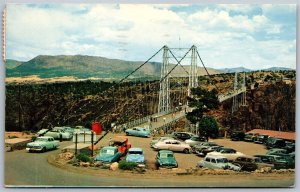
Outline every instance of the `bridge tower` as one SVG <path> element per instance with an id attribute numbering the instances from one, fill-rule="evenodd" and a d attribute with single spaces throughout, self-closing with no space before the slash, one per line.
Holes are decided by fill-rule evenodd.
<path id="1" fill-rule="evenodd" d="M 242 89 L 244 89 L 245 90 L 242 94 L 242 106 L 246 106 L 247 105 L 246 101 L 246 75 L 244 71 L 243 82 Z"/>
<path id="2" fill-rule="evenodd" d="M 169 73 L 168 69 L 169 65 L 169 48 L 166 46 L 164 46 L 163 49 L 163 62 L 161 68 L 161 77 L 160 86 L 159 97 L 158 114 L 166 113 L 170 111 L 170 95 L 169 88 L 170 86 L 168 73 Z"/>
<path id="3" fill-rule="evenodd" d="M 232 113 L 236 111 L 238 108 L 238 102 L 236 94 L 235 96 L 233 96 L 232 111 Z M 235 72 L 234 85 L 234 92 L 237 91 L 238 82 L 237 73 L 238 72 Z"/>
<path id="4" fill-rule="evenodd" d="M 191 54 L 191 63 L 189 71 L 189 79 L 188 92 L 188 96 L 190 96 L 190 92 L 191 88 L 199 87 L 198 86 L 198 77 L 197 70 L 198 72 L 197 61 L 197 48 L 194 44 L 191 49 L 192 53 Z"/>

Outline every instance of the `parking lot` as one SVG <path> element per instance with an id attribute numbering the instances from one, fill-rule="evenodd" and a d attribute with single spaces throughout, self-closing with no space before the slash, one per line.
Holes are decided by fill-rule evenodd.
<path id="1" fill-rule="evenodd" d="M 232 148 L 247 155 L 265 154 L 267 150 L 265 149 L 264 145 L 252 143 L 253 142 L 236 141 L 232 141 L 229 139 L 211 139 L 208 141 L 212 141 L 217 143 L 217 144 Z M 155 157 L 157 153 L 157 151 L 153 150 L 150 146 L 150 142 L 153 138 L 145 138 L 130 136 L 128 136 L 129 143 L 131 143 L 132 147 L 138 147 L 143 149 L 145 154 L 146 164 L 149 169 L 155 169 Z M 184 169 L 193 168 L 196 166 L 197 162 L 204 158 L 199 157 L 194 154 L 186 154 L 178 152 L 175 152 L 175 157 L 178 163 L 178 168 Z M 112 138 L 117 135 L 125 135 L 124 133 L 118 134 L 109 133 L 96 145 L 99 146 L 107 146 L 109 142 L 109 139 Z"/>

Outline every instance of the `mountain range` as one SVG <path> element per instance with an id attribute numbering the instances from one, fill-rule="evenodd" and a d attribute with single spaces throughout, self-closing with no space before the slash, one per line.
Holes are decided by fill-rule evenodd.
<path id="1" fill-rule="evenodd" d="M 120 79 L 126 76 L 143 64 L 141 61 L 128 61 L 116 59 L 111 59 L 103 57 L 80 55 L 60 55 L 56 56 L 40 55 L 30 60 L 25 62 L 7 59 L 6 62 L 6 77 L 21 77 L 35 75 L 44 78 L 62 77 L 67 76 L 84 79 L 85 78 L 114 79 Z M 148 62 L 128 78 L 136 78 L 157 79 L 160 77 L 161 63 L 159 62 Z M 211 74 L 241 72 L 249 72 L 253 70 L 242 67 L 235 68 L 227 68 L 219 69 L 207 68 L 209 74 Z M 179 77 L 188 76 L 189 66 L 184 65 L 182 66 L 178 66 L 172 71 L 171 76 L 176 77 L 181 76 Z M 288 68 L 277 67 L 273 67 L 268 69 L 264 69 L 265 71 L 292 70 Z M 198 75 L 205 75 L 207 74 L 203 67 L 198 67 Z M 169 72 L 176 64 L 169 64 Z"/>
<path id="2" fill-rule="evenodd" d="M 33 75 L 37 75 L 43 78 L 70 76 L 81 78 L 89 78 L 93 77 L 98 78 L 105 78 L 118 79 L 126 76 L 143 64 L 143 62 L 137 61 L 127 61 L 115 59 L 111 59 L 102 57 L 79 55 L 70 56 L 66 55 L 53 56 L 41 55 L 26 62 L 22 62 L 14 60 L 6 60 L 6 77 L 20 77 Z M 154 78 L 156 79 L 160 77 L 161 63 L 157 62 L 148 62 L 128 78 Z M 189 66 L 177 66 L 171 74 L 173 76 L 187 76 L 189 70 Z M 216 70 L 211 68 L 207 68 L 210 74 L 222 73 L 222 71 Z M 205 75 L 206 73 L 202 67 L 198 67 L 198 75 Z M 176 65 L 172 64 L 169 64 L 169 71 Z"/>

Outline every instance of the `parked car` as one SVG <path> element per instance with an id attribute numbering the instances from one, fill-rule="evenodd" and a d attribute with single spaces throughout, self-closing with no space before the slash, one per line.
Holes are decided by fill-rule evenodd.
<path id="1" fill-rule="evenodd" d="M 286 149 L 272 148 L 273 149 L 269 149 L 266 153 L 266 155 L 287 155 L 288 153 Z"/>
<path id="2" fill-rule="evenodd" d="M 197 167 L 203 168 L 202 167 L 206 168 L 215 169 L 228 169 L 238 171 L 242 170 L 241 169 L 240 167 L 233 164 L 228 161 L 228 159 L 222 156 L 210 156 L 208 155 L 202 160 L 197 163 Z"/>
<path id="3" fill-rule="evenodd" d="M 270 167 L 272 170 L 274 168 L 274 164 L 262 162 L 264 161 L 260 160 L 262 159 L 258 157 L 254 157 L 254 161 L 256 164 L 258 168 L 257 169 L 265 168 L 266 167 Z"/>
<path id="4" fill-rule="evenodd" d="M 55 127 L 51 130 L 55 131 L 59 131 L 62 130 L 62 131 L 70 133 L 72 136 L 74 133 L 74 129 L 70 127 Z"/>
<path id="5" fill-rule="evenodd" d="M 68 140 L 72 139 L 73 136 L 74 135 L 61 129 L 55 130 L 51 129 L 53 130 L 50 130 L 43 135 L 45 136 L 49 136 L 54 138 L 55 139 L 59 139 Z"/>
<path id="6" fill-rule="evenodd" d="M 235 159 L 240 156 L 244 156 L 246 155 L 240 152 L 237 152 L 235 149 L 222 147 L 220 148 L 219 148 L 212 152 L 208 153 L 207 154 L 207 155 L 212 156 L 222 156 L 228 159 L 228 160 L 232 160 Z"/>
<path id="7" fill-rule="evenodd" d="M 258 133 L 247 133 L 246 135 L 245 133 L 244 141 L 246 141 L 253 142 L 255 137 L 259 135 Z"/>
<path id="8" fill-rule="evenodd" d="M 159 150 L 165 149 L 166 150 L 177 151 L 186 153 L 190 153 L 191 147 L 187 144 L 183 142 L 176 140 L 172 139 L 174 140 L 167 140 L 156 143 L 153 147 L 154 149 Z"/>
<path id="9" fill-rule="evenodd" d="M 74 131 L 74 133 L 78 133 L 79 131 L 79 133 L 84 132 L 88 132 L 92 130 L 88 128 L 86 128 L 83 126 L 75 126 Z"/>
<path id="10" fill-rule="evenodd" d="M 135 127 L 131 129 L 126 129 L 125 133 L 126 133 L 127 136 L 131 135 L 133 136 L 146 137 L 150 137 L 150 131 L 147 129 L 139 127 Z"/>
<path id="11" fill-rule="evenodd" d="M 285 149 L 289 152 L 288 153 L 296 152 L 295 151 L 295 143 L 294 143 L 287 141 L 284 143 L 286 144 L 285 147 L 282 148 Z"/>
<path id="12" fill-rule="evenodd" d="M 150 145 L 153 149 L 153 145 L 157 143 L 158 142 L 168 140 L 172 139 L 171 140 L 175 138 L 169 137 L 161 137 L 159 138 L 155 138 L 151 140 Z"/>
<path id="13" fill-rule="evenodd" d="M 189 139 L 185 140 L 185 143 L 189 144 L 191 147 L 195 145 L 206 141 L 206 138 L 205 137 L 193 136 Z"/>
<path id="14" fill-rule="evenodd" d="M 262 162 L 275 165 L 274 166 L 274 169 L 282 169 L 293 168 L 295 167 L 295 163 L 293 159 L 290 157 L 279 156 L 273 155 L 255 155 L 254 157 L 260 158 Z"/>
<path id="15" fill-rule="evenodd" d="M 172 151 L 168 150 L 161 150 L 157 153 L 156 158 L 156 163 L 157 167 L 168 168 L 177 168 L 178 166 L 178 164 L 176 160 Z"/>
<path id="16" fill-rule="evenodd" d="M 269 136 L 267 135 L 258 135 L 258 136 L 254 138 L 254 142 L 260 144 L 265 144 L 266 143 Z"/>
<path id="17" fill-rule="evenodd" d="M 173 132 L 172 135 L 172 137 L 178 140 L 184 140 L 182 141 L 189 139 L 194 136 L 197 136 L 192 133 L 186 132 Z"/>
<path id="18" fill-rule="evenodd" d="M 207 148 L 211 146 L 219 146 L 219 145 L 213 142 L 204 142 L 197 144 L 191 147 L 192 151 L 192 152 L 196 153 L 196 150 L 200 151 L 204 148 Z"/>
<path id="19" fill-rule="evenodd" d="M 241 170 L 244 171 L 255 171 L 257 168 L 257 166 L 253 158 L 244 156 L 240 156 L 242 157 L 237 157 L 232 163 L 237 166 L 241 167 Z"/>
<path id="20" fill-rule="evenodd" d="M 100 161 L 104 163 L 110 163 L 119 161 L 122 155 L 118 150 L 118 148 L 116 147 L 111 146 L 107 146 L 102 148 L 101 148 L 99 153 L 95 158 L 94 160 L 96 161 Z"/>
<path id="21" fill-rule="evenodd" d="M 207 154 L 208 153 L 212 152 L 218 149 L 219 148 L 224 147 L 222 146 L 205 146 L 205 147 L 198 149 L 195 150 L 195 152 L 198 156 L 205 157 Z"/>
<path id="22" fill-rule="evenodd" d="M 42 137 L 37 137 L 34 142 L 31 142 L 26 145 L 26 150 L 30 152 L 33 151 L 39 151 L 44 152 L 48 150 L 55 149 L 59 147 L 59 145 L 58 141 L 55 141 L 53 137 L 45 136 L 40 136 Z"/>
<path id="23" fill-rule="evenodd" d="M 145 166 L 145 162 L 144 151 L 140 148 L 130 148 L 128 151 L 126 158 L 126 161 L 129 162 L 133 162 L 138 163 L 139 166 Z"/>
<path id="24" fill-rule="evenodd" d="M 110 140 L 109 145 L 112 146 L 117 147 L 118 151 L 124 156 L 126 155 L 128 151 L 131 147 L 131 145 L 128 141 L 128 138 L 124 136 L 115 136 L 114 138 Z"/>
<path id="25" fill-rule="evenodd" d="M 245 136 L 245 133 L 242 131 L 235 131 L 230 135 L 232 136 L 230 136 L 232 141 L 243 141 Z"/>
<path id="26" fill-rule="evenodd" d="M 271 137 L 270 139 L 269 137 L 266 143 L 266 145 L 267 149 L 276 148 L 283 148 L 287 145 L 286 144 L 285 140 L 277 138 Z"/>

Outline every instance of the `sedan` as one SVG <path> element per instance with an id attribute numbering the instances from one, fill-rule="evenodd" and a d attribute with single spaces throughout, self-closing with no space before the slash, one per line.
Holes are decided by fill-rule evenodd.
<path id="1" fill-rule="evenodd" d="M 172 151 L 166 150 L 161 150 L 157 153 L 156 160 L 156 164 L 158 167 L 169 168 L 174 168 L 178 167 L 178 164 L 176 160 Z"/>
<path id="2" fill-rule="evenodd" d="M 206 156 L 205 158 L 197 163 L 197 167 L 203 168 L 202 167 L 206 168 L 215 169 L 228 169 L 238 171 L 242 170 L 241 169 L 240 167 L 235 165 L 231 163 L 229 163 L 228 159 L 222 156 Z"/>
<path id="3" fill-rule="evenodd" d="M 100 161 L 104 163 L 110 163 L 119 161 L 120 157 L 121 159 L 122 154 L 119 152 L 117 147 L 109 146 L 105 146 L 107 147 L 103 147 L 100 151 L 100 153 L 96 156 L 94 160 L 96 161 Z"/>
<path id="4" fill-rule="evenodd" d="M 168 140 L 172 139 L 171 140 L 175 138 L 169 137 L 159 137 L 161 138 L 157 138 L 153 139 L 150 143 L 150 145 L 153 149 L 153 146 L 157 143 L 163 141 Z"/>
<path id="5" fill-rule="evenodd" d="M 138 164 L 140 166 L 145 166 L 145 159 L 143 150 L 140 148 L 130 148 L 127 154 L 126 158 L 126 162 L 134 162 Z"/>
<path id="6" fill-rule="evenodd" d="M 236 158 L 240 156 L 244 156 L 246 155 L 240 152 L 237 152 L 237 151 L 231 148 L 228 148 L 222 147 L 217 149 L 213 152 L 207 153 L 207 155 L 212 156 L 223 156 L 230 160 L 236 159 Z"/>
<path id="7" fill-rule="evenodd" d="M 189 139 L 185 140 L 185 143 L 189 144 L 191 147 L 202 142 L 204 142 L 207 140 L 203 137 L 195 136 L 193 136 Z"/>
<path id="8" fill-rule="evenodd" d="M 177 151 L 186 153 L 190 153 L 191 148 L 188 144 L 181 142 L 177 140 L 164 140 L 166 141 L 162 141 L 157 143 L 153 146 L 154 149 L 159 150 L 165 149 L 166 150 Z"/>
<path id="9" fill-rule="evenodd" d="M 139 127 L 135 127 L 131 129 L 127 129 L 125 132 L 127 136 L 131 135 L 133 136 L 146 137 L 150 137 L 150 131 L 144 128 Z"/>

